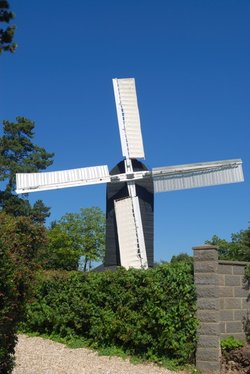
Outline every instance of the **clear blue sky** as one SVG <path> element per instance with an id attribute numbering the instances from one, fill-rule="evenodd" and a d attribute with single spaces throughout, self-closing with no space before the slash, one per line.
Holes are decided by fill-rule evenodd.
<path id="1" fill-rule="evenodd" d="M 99 0 L 62 0 L 58 1 L 10 0 L 11 9 L 16 13 L 16 41 L 19 47 L 14 55 L 1 55 L 0 60 L 0 118 L 14 121 L 16 116 L 24 116 L 36 121 L 35 143 L 55 153 L 54 163 L 48 170 L 55 170 L 107 164 L 111 168 L 122 159 L 111 78 L 135 77 L 136 81 L 146 158 L 145 162 L 148 168 L 188 163 L 239 158 L 243 158 L 245 183 L 159 194 L 155 195 L 155 260 L 169 260 L 173 255 L 184 251 L 190 254 L 192 246 L 202 244 L 214 234 L 229 240 L 231 233 L 247 228 L 250 216 L 250 183 L 249 179 L 250 147 L 250 2 L 246 0 L 150 0 L 105 1 Z M 30 194 L 31 202 L 41 198 L 51 209 L 51 220 L 58 219 L 67 212 L 78 212 L 80 207 L 97 206 L 105 210 L 105 185 L 101 185 Z"/>

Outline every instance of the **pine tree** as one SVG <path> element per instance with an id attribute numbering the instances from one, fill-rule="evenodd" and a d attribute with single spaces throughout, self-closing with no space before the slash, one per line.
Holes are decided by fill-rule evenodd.
<path id="1" fill-rule="evenodd" d="M 37 172 L 45 169 L 52 164 L 53 153 L 48 153 L 44 148 L 40 147 L 33 143 L 34 131 L 35 123 L 27 118 L 21 117 L 17 117 L 15 122 L 3 121 L 3 135 L 0 139 L 0 181 L 3 187 L 0 191 L 0 209 L 14 216 L 31 216 L 34 222 L 43 223 L 49 215 L 49 208 L 46 207 L 40 199 L 33 205 L 33 208 L 27 199 L 27 194 L 23 195 L 20 197 L 15 194 L 16 182 L 16 173 L 27 172 Z"/>
<path id="2" fill-rule="evenodd" d="M 15 32 L 16 27 L 13 25 L 11 26 L 6 27 L 8 28 L 0 28 L 0 54 L 4 51 L 14 52 L 17 46 L 16 43 L 13 43 L 13 39 Z M 3 23 L 8 23 L 16 16 L 13 12 L 9 10 L 9 2 L 5 0 L 0 0 L 0 22 Z"/>

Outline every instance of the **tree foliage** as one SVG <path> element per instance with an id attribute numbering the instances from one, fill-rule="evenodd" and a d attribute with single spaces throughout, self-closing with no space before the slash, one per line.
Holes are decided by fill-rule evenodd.
<path id="1" fill-rule="evenodd" d="M 210 244 L 218 246 L 219 254 L 219 258 L 229 260 L 246 261 L 250 261 L 250 226 L 248 228 L 237 233 L 233 233 L 231 236 L 231 241 L 229 241 L 222 239 L 215 235 L 210 240 L 206 241 L 206 244 Z"/>
<path id="2" fill-rule="evenodd" d="M 187 253 L 181 252 L 180 254 L 173 256 L 172 257 L 170 262 L 173 263 L 184 262 L 189 264 L 193 264 L 193 257 L 188 255 Z"/>
<path id="3" fill-rule="evenodd" d="M 4 51 L 14 52 L 17 46 L 13 41 L 14 36 L 16 27 L 13 25 L 5 28 L 0 27 L 0 54 Z M 15 16 L 13 12 L 9 10 L 9 2 L 6 0 L 0 0 L 0 23 L 8 24 Z"/>
<path id="4" fill-rule="evenodd" d="M 24 284 L 29 284 L 29 277 L 32 277 L 33 273 L 39 266 L 37 262 L 37 256 L 41 254 L 47 246 L 47 234 L 46 229 L 43 225 L 35 224 L 30 217 L 13 217 L 3 212 L 0 212 L 0 234 L 1 242 L 5 249 L 7 249 L 12 261 L 15 265 L 16 269 L 16 277 L 20 277 L 20 282 L 24 282 Z"/>
<path id="5" fill-rule="evenodd" d="M 17 339 L 16 332 L 17 334 L 17 322 L 19 319 L 19 314 L 17 310 L 18 300 L 18 296 L 15 289 L 17 287 L 13 281 L 14 275 L 14 265 L 11 260 L 7 250 L 3 245 L 0 238 L 0 266 L 1 270 L 0 275 L 0 373 L 11 373 L 12 369 L 14 365 L 14 351 Z"/>
<path id="6" fill-rule="evenodd" d="M 31 292 L 31 286 L 34 272 L 38 267 L 36 257 L 46 244 L 46 233 L 45 228 L 40 225 L 34 224 L 28 217 L 12 217 L 3 212 L 0 212 L 0 312 L 0 373 L 6 374 L 11 373 L 14 362 L 14 351 L 17 338 L 17 325 L 23 319 L 25 303 Z"/>
<path id="7" fill-rule="evenodd" d="M 99 208 L 94 207 L 90 208 L 80 209 L 80 213 L 69 213 L 65 215 L 59 220 L 53 223 L 48 232 L 49 243 L 47 253 L 45 257 L 45 267 L 56 269 L 77 270 L 79 265 L 79 258 L 81 257 L 84 271 L 91 268 L 92 261 L 101 261 L 104 255 L 105 233 L 105 219 L 104 214 Z"/>
<path id="8" fill-rule="evenodd" d="M 45 169 L 52 164 L 53 153 L 49 153 L 43 148 L 33 143 L 34 131 L 35 123 L 27 118 L 21 117 L 17 117 L 15 123 L 7 121 L 8 120 L 3 121 L 3 134 L 0 138 L 0 181 L 3 187 L 0 191 L 0 209 L 14 216 L 31 216 L 37 222 L 43 223 L 49 214 L 49 210 L 40 199 L 32 207 L 27 199 L 27 195 L 22 195 L 22 199 L 14 193 L 16 186 L 16 173 L 29 172 L 37 172 Z"/>

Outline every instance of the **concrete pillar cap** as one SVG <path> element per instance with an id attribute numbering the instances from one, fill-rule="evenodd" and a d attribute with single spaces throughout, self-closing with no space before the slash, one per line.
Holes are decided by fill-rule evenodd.
<path id="1" fill-rule="evenodd" d="M 214 245 L 206 244 L 208 245 L 203 245 L 192 247 L 193 250 L 218 250 L 218 247 Z"/>

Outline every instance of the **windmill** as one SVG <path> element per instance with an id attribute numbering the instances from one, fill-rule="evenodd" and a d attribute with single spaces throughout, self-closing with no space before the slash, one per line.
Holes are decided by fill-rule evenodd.
<path id="1" fill-rule="evenodd" d="M 153 197 L 155 192 L 163 192 L 215 185 L 240 182 L 244 180 L 242 168 L 242 161 L 239 159 L 171 166 L 156 168 L 149 170 L 137 158 L 144 159 L 144 151 L 136 92 L 135 81 L 132 77 L 124 79 L 113 79 L 113 84 L 121 143 L 123 159 L 110 173 L 107 165 L 80 168 L 68 170 L 37 173 L 20 173 L 16 175 L 17 186 L 16 193 L 25 193 L 103 183 L 107 183 L 106 240 L 106 252 L 104 264 L 108 267 L 120 265 L 126 268 L 146 268 L 153 265 Z"/>

